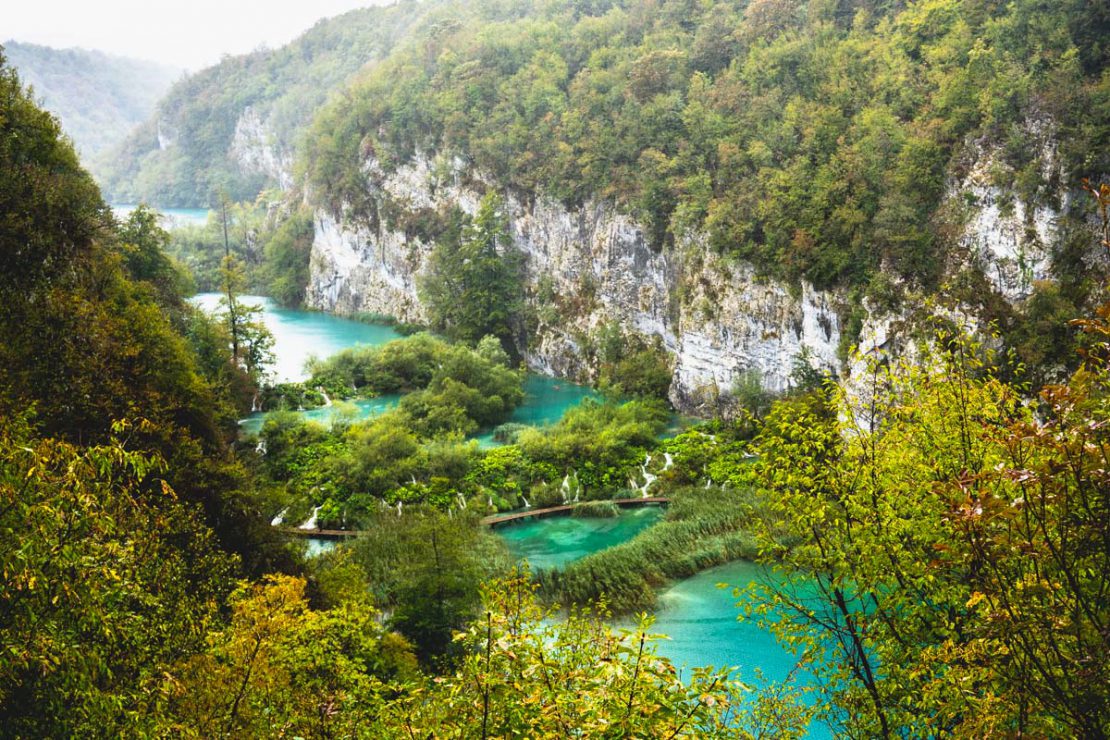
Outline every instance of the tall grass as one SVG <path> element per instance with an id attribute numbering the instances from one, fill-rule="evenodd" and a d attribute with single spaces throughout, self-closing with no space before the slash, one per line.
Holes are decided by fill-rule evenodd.
<path id="1" fill-rule="evenodd" d="M 754 558 L 758 552 L 752 526 L 759 515 L 761 507 L 753 494 L 745 490 L 684 488 L 675 492 L 664 519 L 629 541 L 568 564 L 564 568 L 538 572 L 536 576 L 545 597 L 568 606 L 589 603 L 605 596 L 611 609 L 617 614 L 633 612 L 653 608 L 656 600 L 656 590 L 672 580 L 685 578 L 711 567 L 742 558 Z"/>

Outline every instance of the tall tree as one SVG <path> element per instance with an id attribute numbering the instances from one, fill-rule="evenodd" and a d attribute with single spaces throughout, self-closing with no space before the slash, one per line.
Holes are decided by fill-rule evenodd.
<path id="1" fill-rule="evenodd" d="M 428 272 L 421 284 L 421 293 L 430 310 L 433 325 L 453 338 L 475 343 L 487 335 L 497 336 L 506 348 L 514 348 L 517 325 L 523 302 L 523 255 L 512 245 L 503 199 L 491 190 L 481 201 L 478 211 L 472 222 L 457 208 L 449 215 L 448 224 L 431 257 Z"/>

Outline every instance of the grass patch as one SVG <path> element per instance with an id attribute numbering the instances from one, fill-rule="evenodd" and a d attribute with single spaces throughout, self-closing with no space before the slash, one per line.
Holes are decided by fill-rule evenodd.
<path id="1" fill-rule="evenodd" d="M 572 510 L 572 516 L 576 518 L 614 518 L 620 515 L 619 507 L 615 504 L 609 501 L 588 501 L 575 504 Z"/>

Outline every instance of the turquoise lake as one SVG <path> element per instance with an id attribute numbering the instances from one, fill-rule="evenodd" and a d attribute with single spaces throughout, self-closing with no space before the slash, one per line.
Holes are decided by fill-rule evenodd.
<path id="1" fill-rule="evenodd" d="M 685 675 L 698 666 L 734 669 L 737 678 L 753 688 L 787 679 L 796 666 L 796 658 L 778 643 L 770 632 L 754 621 L 741 621 L 740 597 L 735 596 L 734 590 L 773 576 L 761 566 L 748 561 L 737 561 L 710 569 L 674 584 L 659 594 L 652 633 L 666 636 L 655 645 L 659 654 L 666 657 Z M 556 567 L 627 540 L 660 519 L 662 511 L 657 506 L 625 511 L 616 519 L 577 519 L 567 516 L 553 517 L 498 527 L 495 531 L 505 539 L 510 551 L 521 560 L 527 559 L 534 569 Z M 827 728 L 813 723 L 808 729 L 808 737 L 821 739 L 833 737 Z M 633 618 L 623 618 L 615 626 L 634 627 Z M 795 677 L 803 685 L 810 683 L 806 674 Z"/>
<path id="2" fill-rule="evenodd" d="M 658 521 L 663 513 L 660 506 L 645 506 L 622 511 L 620 516 L 609 518 L 577 518 L 569 516 L 560 516 L 537 519 L 529 519 L 498 526 L 494 531 L 504 539 L 512 555 L 521 561 L 527 560 L 533 570 L 549 569 L 560 566 L 630 539 L 644 529 Z"/>
<path id="3" fill-rule="evenodd" d="M 299 382 L 308 378 L 304 366 L 309 357 L 325 358 L 345 348 L 360 345 L 380 345 L 401 337 L 391 326 L 364 323 L 328 314 L 280 307 L 270 298 L 258 296 L 240 296 L 240 303 L 262 306 L 262 320 L 274 336 L 273 352 L 276 362 L 269 368 L 275 381 L 282 382 Z M 221 293 L 202 293 L 193 297 L 193 303 L 206 311 L 220 311 Z"/>
<path id="4" fill-rule="evenodd" d="M 263 320 L 275 339 L 273 351 L 276 360 L 270 371 L 277 382 L 297 382 L 308 378 L 303 366 L 310 356 L 324 358 L 345 348 L 360 345 L 379 345 L 402 337 L 389 326 L 364 323 L 324 313 L 282 308 L 269 298 L 258 296 L 241 296 L 242 303 L 262 306 Z M 525 400 L 514 412 L 508 421 L 536 426 L 558 422 L 567 409 L 590 397 L 600 397 L 591 388 L 566 381 L 529 373 L 524 382 Z M 371 417 L 395 406 L 399 401 L 400 395 L 388 395 L 354 402 L 359 419 Z M 221 293 L 202 293 L 193 297 L 192 302 L 208 312 L 220 310 Z M 241 420 L 241 428 L 248 433 L 258 433 L 266 415 L 257 412 Z M 320 407 L 303 412 L 306 417 L 322 423 L 328 423 L 336 409 L 332 407 Z M 493 445 L 492 430 L 475 437 L 483 447 Z"/>
<path id="5" fill-rule="evenodd" d="M 157 208 L 156 210 L 164 217 L 163 227 L 169 230 L 184 226 L 204 226 L 207 222 L 209 216 L 212 212 L 207 209 L 179 208 Z M 138 206 L 131 204 L 110 206 L 117 217 L 124 220 Z"/>

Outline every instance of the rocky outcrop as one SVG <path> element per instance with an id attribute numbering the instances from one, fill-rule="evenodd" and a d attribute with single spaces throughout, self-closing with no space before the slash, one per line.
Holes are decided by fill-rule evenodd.
<path id="1" fill-rule="evenodd" d="M 292 170 L 293 154 L 282 148 L 266 123 L 253 107 L 247 106 L 240 115 L 228 154 L 244 171 L 262 174 L 278 183 L 282 190 L 290 189 L 293 183 Z"/>
<path id="2" fill-rule="evenodd" d="M 959 244 L 997 292 L 1010 301 L 1019 301 L 1031 295 L 1035 282 L 1050 278 L 1052 249 L 1057 241 L 1059 223 L 1067 203 L 1051 204 L 1044 201 L 1029 205 L 1010 190 L 997 184 L 1001 175 L 1013 177 L 997 148 L 980 142 L 970 146 L 972 162 L 965 176 L 949 184 L 947 200 L 949 212 L 959 213 L 964 226 Z M 1041 180 L 1047 184 L 1062 180 L 1053 126 L 1049 120 L 1032 119 L 1025 123 L 1025 139 L 1034 150 Z"/>
<path id="3" fill-rule="evenodd" d="M 767 389 L 786 389 L 796 360 L 804 355 L 812 365 L 835 369 L 841 334 L 837 295 L 758 279 L 749 267 L 725 262 L 710 251 L 701 235 L 692 233 L 673 249 L 661 253 L 651 248 L 640 225 L 605 202 L 591 202 L 573 210 L 542 196 L 529 203 L 511 196 L 507 203 L 512 241 L 526 257 L 527 289 L 540 323 L 525 360 L 536 371 L 567 377 L 589 377 L 591 372 L 584 346 L 599 327 L 612 321 L 643 337 L 658 337 L 674 361 L 673 399 L 678 407 L 692 412 L 728 393 L 741 372 L 756 371 Z M 307 301 L 311 307 L 341 313 L 366 312 L 393 316 L 402 321 L 426 320 L 417 285 L 433 245 L 407 235 L 399 225 L 335 215 L 320 209 L 317 214 Z M 462 163 L 420 158 L 388 174 L 371 161 L 365 170 L 372 198 L 410 215 L 455 204 L 471 214 L 477 210 L 481 186 L 466 178 Z"/>

